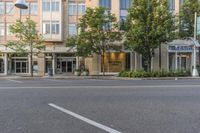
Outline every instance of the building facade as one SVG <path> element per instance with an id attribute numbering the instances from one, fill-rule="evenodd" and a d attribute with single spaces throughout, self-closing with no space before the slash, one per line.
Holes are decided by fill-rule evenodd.
<path id="1" fill-rule="evenodd" d="M 14 7 L 15 0 L 1 0 L 0 3 L 0 75 L 17 74 L 30 75 L 30 57 L 28 52 L 20 56 L 6 46 L 7 41 L 16 39 L 14 35 L 10 33 L 9 28 L 10 25 L 15 23 L 15 21 L 21 17 L 22 22 L 27 18 L 30 18 L 36 22 L 38 31 L 44 36 L 46 48 L 42 53 L 34 55 L 33 62 L 33 69 L 35 75 L 43 76 L 47 74 L 49 68 L 53 68 L 53 75 L 57 74 L 72 75 L 75 69 L 79 68 L 82 63 L 89 69 L 91 75 L 102 74 L 102 59 L 100 56 L 96 55 L 90 58 L 86 58 L 84 62 L 79 58 L 75 56 L 75 50 L 65 47 L 65 41 L 67 37 L 78 34 L 77 26 L 79 22 L 79 18 L 84 14 L 87 7 L 92 7 L 92 8 L 101 6 L 110 9 L 110 12 L 114 14 L 119 21 L 124 21 L 128 13 L 127 11 L 131 4 L 131 0 L 26 0 L 29 8 L 26 10 L 21 10 Z M 141 55 L 125 50 L 122 45 L 122 52 L 112 51 L 105 53 L 105 71 L 109 74 L 115 74 L 122 70 L 131 70 L 144 68 L 145 66 Z M 161 68 L 166 70 L 173 69 L 190 69 L 192 64 L 191 60 L 192 52 L 190 48 L 178 52 L 177 45 L 175 50 L 172 43 L 170 47 L 166 45 L 162 45 L 161 52 L 162 50 L 161 61 L 162 59 Z M 181 0 L 169 0 L 169 8 L 176 14 L 178 14 L 181 6 Z M 155 54 L 152 60 L 152 69 L 155 70 L 159 69 L 159 50 L 155 49 Z M 181 48 L 183 42 L 179 42 Z"/>

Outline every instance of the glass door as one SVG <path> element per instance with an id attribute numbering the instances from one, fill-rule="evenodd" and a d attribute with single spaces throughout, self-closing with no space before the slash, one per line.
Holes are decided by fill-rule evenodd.
<path id="1" fill-rule="evenodd" d="M 0 73 L 4 73 L 4 63 L 3 59 L 0 59 Z"/>
<path id="2" fill-rule="evenodd" d="M 61 64 L 61 68 L 63 73 L 67 72 L 66 66 L 67 68 L 66 61 L 62 61 Z"/>
<path id="3" fill-rule="evenodd" d="M 68 73 L 72 73 L 73 71 L 73 62 L 71 61 L 67 61 L 67 71 Z"/>
<path id="4" fill-rule="evenodd" d="M 186 57 L 180 56 L 178 58 L 177 56 L 178 69 L 179 70 L 186 70 L 187 66 L 187 61 Z"/>
<path id="5" fill-rule="evenodd" d="M 28 64 L 27 61 L 16 61 L 15 64 L 15 72 L 18 73 L 27 73 L 28 68 Z"/>

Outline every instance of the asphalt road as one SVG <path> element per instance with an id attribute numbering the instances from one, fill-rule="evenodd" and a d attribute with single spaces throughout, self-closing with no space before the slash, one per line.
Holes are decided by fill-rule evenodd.
<path id="1" fill-rule="evenodd" d="M 34 80 L 6 79 L 2 79 L 0 82 L 0 133 L 108 133 L 106 132 L 115 133 L 200 133 L 200 80 L 136 80 L 132 81 L 126 80 L 122 81 L 118 80 L 94 80 L 90 79 L 74 80 L 32 79 Z"/>

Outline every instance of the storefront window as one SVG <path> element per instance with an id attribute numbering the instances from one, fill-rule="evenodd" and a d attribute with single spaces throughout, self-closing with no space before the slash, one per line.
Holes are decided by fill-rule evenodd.
<path id="1" fill-rule="evenodd" d="M 3 59 L 0 59 L 0 73 L 4 73 L 4 63 Z"/>
<path id="2" fill-rule="evenodd" d="M 119 52 L 114 52 L 110 53 L 105 53 L 104 58 L 105 68 L 105 72 L 119 72 L 123 70 L 130 69 L 130 54 Z M 101 73 L 103 70 L 103 57 L 102 55 L 101 66 L 102 66 L 101 69 Z"/>

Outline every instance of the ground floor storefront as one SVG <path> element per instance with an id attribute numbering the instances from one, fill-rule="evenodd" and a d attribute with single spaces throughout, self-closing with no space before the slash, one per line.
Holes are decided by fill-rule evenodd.
<path id="1" fill-rule="evenodd" d="M 38 76 L 43 76 L 48 75 L 49 70 L 52 70 L 52 75 L 72 75 L 76 69 L 84 68 L 89 70 L 89 75 L 98 75 L 103 73 L 103 70 L 107 74 L 116 74 L 123 70 L 139 70 L 147 68 L 147 64 L 142 56 L 138 53 L 125 50 L 117 51 L 108 51 L 103 54 L 105 55 L 94 55 L 90 57 L 86 58 L 78 57 L 76 56 L 75 51 L 72 51 L 63 46 L 60 45 L 59 48 L 50 48 L 42 52 L 38 53 L 34 53 L 33 58 L 32 66 L 34 74 Z M 167 70 L 188 70 L 192 71 L 194 62 L 194 52 L 192 43 L 188 41 L 176 41 L 166 45 L 161 45 L 161 49 L 156 49 L 152 61 L 151 66 L 151 70 L 158 70 L 162 69 Z M 22 54 L 18 54 L 4 50 L 0 55 L 0 75 L 31 75 L 31 58 L 29 53 Z M 199 56 L 197 56 L 196 62 L 199 64 Z M 198 49 L 196 54 L 199 55 Z"/>

